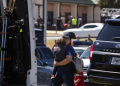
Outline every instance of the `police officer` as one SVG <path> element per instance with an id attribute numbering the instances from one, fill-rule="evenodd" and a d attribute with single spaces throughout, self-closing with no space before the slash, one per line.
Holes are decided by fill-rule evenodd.
<path id="1" fill-rule="evenodd" d="M 59 16 L 56 20 L 56 26 L 57 30 L 61 30 L 61 25 L 62 21 L 60 17 Z"/>
<path id="2" fill-rule="evenodd" d="M 78 27 L 77 26 L 77 19 L 74 18 L 76 17 L 73 17 L 72 22 L 73 29 L 74 28 Z"/>
<path id="3" fill-rule="evenodd" d="M 73 71 L 66 65 L 69 64 L 72 60 L 73 58 L 74 60 L 75 52 L 72 46 L 71 45 L 71 36 L 68 32 L 67 34 L 64 34 L 63 37 L 65 41 L 66 51 L 66 57 L 63 61 L 59 62 L 54 61 L 54 65 L 57 66 L 58 66 L 57 73 L 54 81 L 53 82 L 53 86 L 61 86 L 63 83 L 64 81 L 67 86 L 75 86 L 74 83 L 74 75 Z"/>

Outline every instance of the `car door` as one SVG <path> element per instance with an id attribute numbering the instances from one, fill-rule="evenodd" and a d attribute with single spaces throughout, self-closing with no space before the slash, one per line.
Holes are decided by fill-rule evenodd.
<path id="1" fill-rule="evenodd" d="M 89 33 L 90 34 L 92 38 L 94 35 L 93 28 L 95 27 L 92 25 L 87 25 L 82 28 L 84 37 L 87 37 Z"/>
<path id="2" fill-rule="evenodd" d="M 40 47 L 39 49 L 43 54 L 44 59 L 40 61 L 44 62 L 48 62 L 48 65 L 52 67 L 53 67 L 54 58 L 53 55 L 52 51 L 47 47 Z"/>
<path id="3" fill-rule="evenodd" d="M 37 82 L 39 86 L 50 86 L 51 82 L 51 77 L 53 68 L 51 67 L 46 66 L 46 67 L 42 65 L 44 64 L 37 59 Z"/>

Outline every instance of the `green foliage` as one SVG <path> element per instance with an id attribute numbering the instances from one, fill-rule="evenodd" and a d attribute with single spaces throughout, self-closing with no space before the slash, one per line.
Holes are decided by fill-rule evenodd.
<path id="1" fill-rule="evenodd" d="M 120 8 L 120 0 L 117 0 L 117 3 L 116 0 L 99 0 L 98 5 L 101 9 L 104 8 Z"/>

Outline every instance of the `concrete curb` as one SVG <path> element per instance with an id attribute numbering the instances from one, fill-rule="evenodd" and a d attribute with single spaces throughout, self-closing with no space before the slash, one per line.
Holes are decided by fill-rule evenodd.
<path id="1" fill-rule="evenodd" d="M 47 37 L 62 37 L 62 35 L 47 35 Z"/>

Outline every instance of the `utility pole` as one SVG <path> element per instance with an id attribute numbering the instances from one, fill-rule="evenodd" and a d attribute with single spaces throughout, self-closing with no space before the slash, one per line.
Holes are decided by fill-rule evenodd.
<path id="1" fill-rule="evenodd" d="M 46 38 L 47 26 L 47 0 L 44 0 L 44 43 L 46 46 Z"/>

